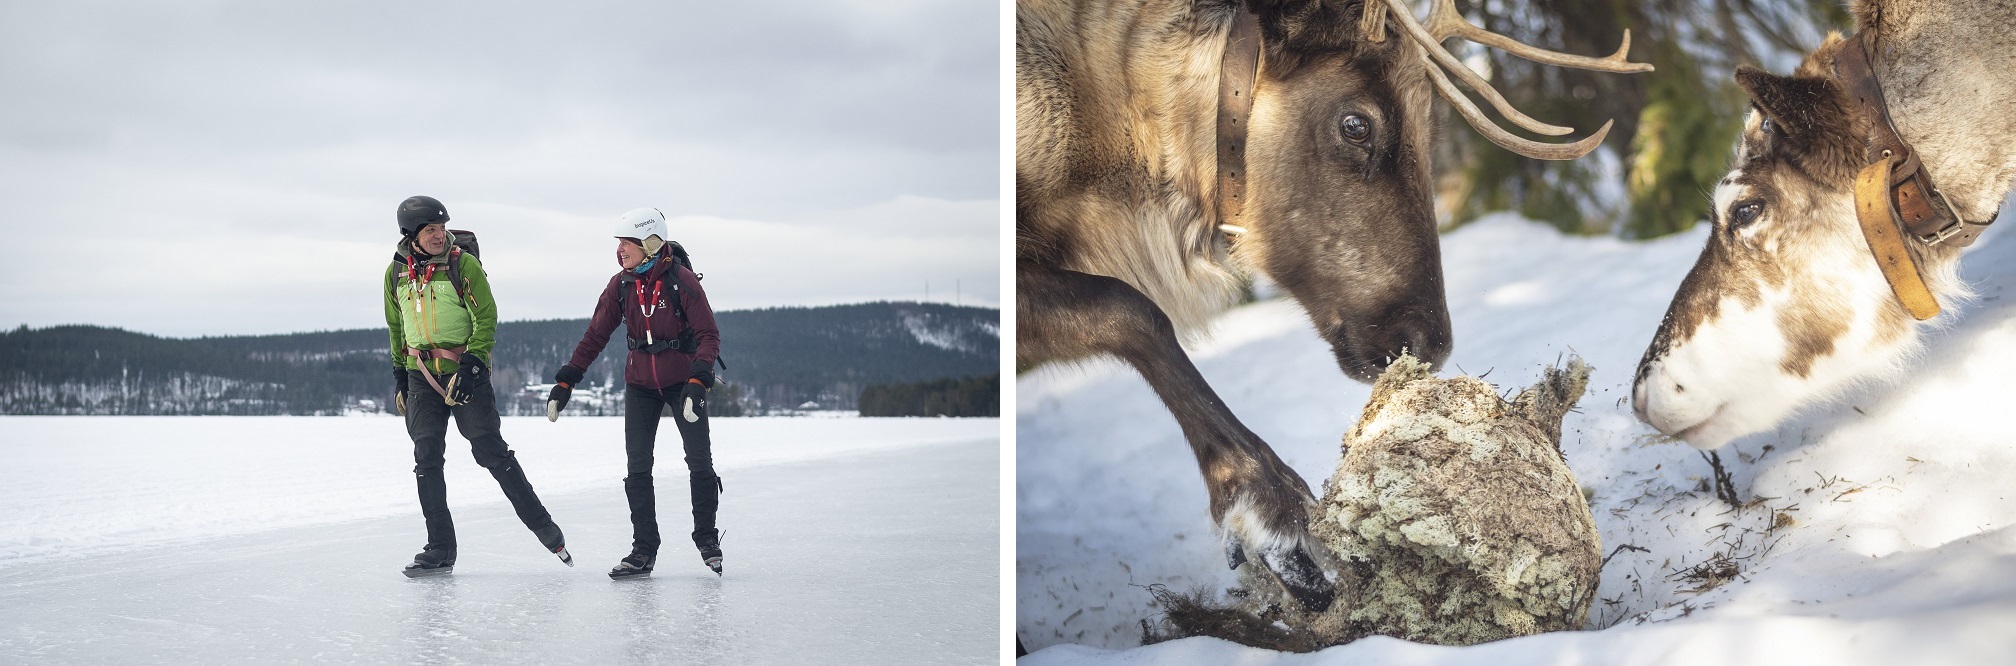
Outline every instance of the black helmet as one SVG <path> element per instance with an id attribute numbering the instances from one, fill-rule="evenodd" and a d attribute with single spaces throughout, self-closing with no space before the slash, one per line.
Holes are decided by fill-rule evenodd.
<path id="1" fill-rule="evenodd" d="M 426 196 L 414 196 L 406 199 L 401 203 L 397 211 L 397 220 L 402 235 L 410 236 L 415 234 L 426 225 L 447 222 L 450 218 L 444 206 L 436 199 Z"/>

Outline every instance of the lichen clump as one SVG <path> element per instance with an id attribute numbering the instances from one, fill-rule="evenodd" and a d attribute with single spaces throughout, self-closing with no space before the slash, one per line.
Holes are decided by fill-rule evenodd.
<path id="1" fill-rule="evenodd" d="M 1242 577 L 1251 592 L 1221 601 L 1204 589 L 1185 594 L 1156 590 L 1165 614 L 1158 626 L 1143 623 L 1146 643 L 1206 634 L 1270 649 L 1308 651 L 1376 634 L 1435 644 L 1464 645 L 1584 626 L 1599 582 L 1601 544 L 1588 504 L 1559 447 L 1562 418 L 1584 392 L 1591 367 L 1575 357 L 1564 370 L 1549 368 L 1541 382 L 1508 402 L 1489 384 L 1472 376 L 1438 380 L 1427 365 L 1405 355 L 1380 377 L 1357 425 L 1343 438 L 1344 454 L 1312 516 L 1311 534 L 1336 557 L 1337 597 L 1325 614 L 1308 614 L 1247 565 Z"/>
<path id="2" fill-rule="evenodd" d="M 1344 440 L 1345 455 L 1325 487 L 1311 531 L 1359 577 L 1355 597 L 1312 623 L 1319 634 L 1372 633 L 1437 644 L 1466 645 L 1541 632 L 1577 628 L 1586 623 L 1601 568 L 1600 539 L 1586 501 L 1559 448 L 1560 419 L 1584 392 L 1590 367 L 1574 358 L 1566 370 L 1548 369 L 1542 382 L 1507 403 L 1490 384 L 1467 376 L 1438 381 L 1426 365 L 1404 356 L 1378 380 L 1362 418 Z"/>

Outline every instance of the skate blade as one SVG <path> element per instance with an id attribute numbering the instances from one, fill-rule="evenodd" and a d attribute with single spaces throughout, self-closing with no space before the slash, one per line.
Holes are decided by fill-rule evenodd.
<path id="1" fill-rule="evenodd" d="M 711 569 L 711 570 L 719 575 L 723 574 L 722 558 L 711 558 L 704 563 Z"/>
<path id="2" fill-rule="evenodd" d="M 575 566 L 574 561 L 570 553 L 569 554 L 564 546 L 553 550 L 554 554 L 565 564 L 570 567 Z"/>
<path id="3" fill-rule="evenodd" d="M 409 578 L 414 578 L 431 577 L 452 574 L 453 570 L 453 566 L 447 566 L 430 569 L 422 568 L 411 568 L 403 570 L 404 575 Z"/>
<path id="4" fill-rule="evenodd" d="M 609 577 L 613 580 L 625 580 L 641 578 L 650 578 L 651 572 L 647 570 L 642 571 L 624 572 L 610 572 Z"/>

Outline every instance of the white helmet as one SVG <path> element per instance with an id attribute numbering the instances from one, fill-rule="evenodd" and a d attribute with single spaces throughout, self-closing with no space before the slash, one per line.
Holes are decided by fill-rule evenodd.
<path id="1" fill-rule="evenodd" d="M 668 225 L 662 212 L 655 208 L 639 208 L 627 212 L 620 216 L 616 224 L 614 237 L 639 240 L 648 255 L 655 255 L 669 238 Z"/>

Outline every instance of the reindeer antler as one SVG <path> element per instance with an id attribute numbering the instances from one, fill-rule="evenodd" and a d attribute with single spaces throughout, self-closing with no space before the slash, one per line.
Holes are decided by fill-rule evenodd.
<path id="1" fill-rule="evenodd" d="M 1607 121 L 1593 136 L 1568 144 L 1550 144 L 1523 139 L 1499 127 L 1449 81 L 1445 69 L 1487 100 L 1500 114 L 1521 127 L 1540 134 L 1554 136 L 1572 133 L 1573 129 L 1540 122 L 1517 110 L 1482 77 L 1470 70 L 1440 45 L 1442 39 L 1455 36 L 1542 64 L 1619 73 L 1652 71 L 1652 65 L 1626 61 L 1631 37 L 1627 29 L 1617 52 L 1604 58 L 1571 55 L 1534 47 L 1472 25 L 1461 17 L 1452 0 L 1437 0 L 1424 27 L 1403 0 L 1386 0 L 1378 14 L 1391 14 L 1404 33 L 1424 49 L 1429 76 L 1439 94 L 1454 106 L 1461 116 L 1488 140 L 1515 153 L 1539 159 L 1565 160 L 1581 157 L 1599 146 L 1613 122 Z M 1383 16 L 1374 19 L 1375 6 L 1368 4 L 1362 25 L 1374 41 L 1383 41 Z"/>

